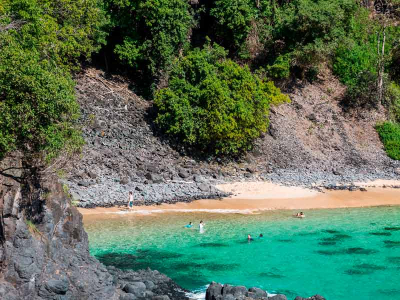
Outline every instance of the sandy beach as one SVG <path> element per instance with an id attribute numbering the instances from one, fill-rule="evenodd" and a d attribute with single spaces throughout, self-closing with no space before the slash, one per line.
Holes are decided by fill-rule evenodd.
<path id="1" fill-rule="evenodd" d="M 267 210 L 290 209 L 298 210 L 305 209 L 358 207 L 377 206 L 400 205 L 400 189 L 390 188 L 384 186 L 393 186 L 400 185 L 400 181 L 388 181 L 380 180 L 380 181 L 365 183 L 355 183 L 359 186 L 366 187 L 368 191 L 327 191 L 319 192 L 316 190 L 297 187 L 290 187 L 278 185 L 267 182 L 242 182 L 219 185 L 218 188 L 224 191 L 233 193 L 233 196 L 219 200 L 199 200 L 188 203 L 164 204 L 153 206 L 135 206 L 130 211 L 125 207 L 115 207 L 105 208 L 99 207 L 92 209 L 79 208 L 85 219 L 119 217 L 122 215 L 129 215 L 133 214 L 146 215 L 160 213 L 187 212 L 239 213 L 247 214 L 256 213 Z"/>

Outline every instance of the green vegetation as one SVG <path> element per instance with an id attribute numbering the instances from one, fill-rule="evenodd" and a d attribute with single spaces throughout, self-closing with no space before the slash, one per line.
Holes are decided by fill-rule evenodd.
<path id="1" fill-rule="evenodd" d="M 26 224 L 30 233 L 35 236 L 39 235 L 41 236 L 42 234 L 41 233 L 34 223 L 30 220 L 26 220 Z"/>
<path id="2" fill-rule="evenodd" d="M 386 152 L 389 157 L 396 160 L 400 160 L 400 124 L 391 122 L 385 122 L 377 125 L 376 128 L 381 140 L 384 145 L 385 149 Z"/>
<path id="3" fill-rule="evenodd" d="M 162 74 L 169 67 L 172 60 L 187 43 L 189 32 L 194 23 L 188 1 L 174 0 L 105 0 L 107 8 L 111 21 L 111 32 L 118 31 L 118 36 L 111 38 L 116 40 L 114 47 L 114 51 L 120 61 L 136 71 L 141 70 L 149 73 L 153 76 Z"/>
<path id="4" fill-rule="evenodd" d="M 107 70 L 118 70 L 135 79 L 135 86 L 143 86 L 159 111 L 154 122 L 173 138 L 188 147 L 221 155 L 241 153 L 250 148 L 255 138 L 268 127 L 268 114 L 270 105 L 289 101 L 271 81 L 282 84 L 294 78 L 312 81 L 318 79 L 319 70 L 329 68 L 348 88 L 342 103 L 346 108 L 373 109 L 385 104 L 389 112 L 389 120 L 394 124 L 400 121 L 399 79 L 400 48 L 399 44 L 400 0 L 388 0 L 378 9 L 356 0 L 303 0 L 281 1 L 257 0 L 216 0 L 204 1 L 150 0 L 1 0 L 0 5 L 0 160 L 13 150 L 22 151 L 28 160 L 50 161 L 66 150 L 70 153 L 78 152 L 83 143 L 77 123 L 79 109 L 75 97 L 73 78 L 85 60 L 90 60 L 93 53 L 100 52 L 95 58 L 97 63 L 104 63 Z M 89 123 L 94 122 L 94 115 L 89 115 Z"/>
<path id="5" fill-rule="evenodd" d="M 231 60 L 225 58 L 225 51 L 216 44 L 214 47 L 206 46 L 203 50 L 195 49 L 179 60 L 171 71 L 168 87 L 156 92 L 155 103 L 159 113 L 155 122 L 169 134 L 175 136 L 186 144 L 201 150 L 214 152 L 218 154 L 234 154 L 250 148 L 252 141 L 268 128 L 269 105 L 289 102 L 289 98 L 281 93 L 272 82 L 264 82 L 250 72 L 247 66 L 242 67 Z"/>
<path id="6" fill-rule="evenodd" d="M 82 59 L 89 58 L 91 53 L 99 49 L 105 37 L 105 33 L 99 29 L 107 20 L 98 0 L 80 0 L 76 1 L 62 0 L 55 1 L 47 0 L 40 1 L 32 0 L 2 0 L 0 8 L 0 160 L 9 152 L 17 149 L 23 151 L 26 161 L 44 157 L 48 161 L 54 158 L 63 150 L 75 153 L 82 146 L 83 140 L 75 125 L 77 119 L 79 115 L 79 108 L 75 98 L 74 87 L 70 72 L 77 70 Z"/>

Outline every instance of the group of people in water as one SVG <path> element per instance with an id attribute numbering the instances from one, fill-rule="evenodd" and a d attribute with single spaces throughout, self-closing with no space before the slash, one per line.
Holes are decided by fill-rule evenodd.
<path id="1" fill-rule="evenodd" d="M 199 224 L 199 229 L 200 233 L 204 233 L 204 229 L 205 223 L 201 220 Z M 185 228 L 191 228 L 193 227 L 193 223 L 191 222 L 189 222 L 186 226 L 185 224 Z"/>
<path id="2" fill-rule="evenodd" d="M 199 224 L 199 229 L 200 233 L 204 233 L 204 229 L 205 223 L 201 220 Z M 305 216 L 306 215 L 302 212 L 299 212 L 292 216 L 299 218 L 304 218 Z M 247 240 L 249 242 L 250 242 L 254 240 L 250 233 L 249 235 L 248 233 Z M 183 227 L 187 228 L 191 228 L 193 227 L 193 223 L 191 222 L 188 223 L 188 224 Z M 260 239 L 262 239 L 264 237 L 262 233 L 260 233 L 258 237 Z"/>

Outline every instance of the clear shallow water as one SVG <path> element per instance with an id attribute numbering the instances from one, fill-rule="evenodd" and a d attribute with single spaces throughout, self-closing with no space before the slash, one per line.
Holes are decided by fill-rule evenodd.
<path id="1" fill-rule="evenodd" d="M 375 299 L 400 299 L 400 207 L 378 207 L 370 208 L 323 210 L 308 210 L 305 219 L 292 218 L 293 211 L 278 211 L 266 212 L 259 215 L 220 214 L 202 213 L 159 214 L 148 216 L 134 216 L 117 219 L 91 221 L 85 225 L 89 237 L 91 253 L 107 265 L 112 265 L 125 269 L 138 269 L 150 267 L 168 275 L 184 288 L 194 291 L 204 290 L 206 285 L 212 281 L 241 285 L 260 287 L 274 293 L 283 293 L 293 299 L 296 295 L 309 296 L 319 293 L 329 300 L 344 299 L 358 300 Z M 196 226 L 201 218 L 206 222 L 206 233 L 200 234 Z M 185 229 L 183 226 L 192 220 L 196 225 L 194 229 Z M 256 238 L 249 244 L 246 239 L 248 232 Z M 259 232 L 264 234 L 264 239 L 258 239 Z"/>

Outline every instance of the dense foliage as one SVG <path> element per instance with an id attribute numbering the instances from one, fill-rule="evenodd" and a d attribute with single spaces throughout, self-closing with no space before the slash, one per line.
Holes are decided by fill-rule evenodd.
<path id="1" fill-rule="evenodd" d="M 377 125 L 376 128 L 379 134 L 381 140 L 384 145 L 387 155 L 393 159 L 398 160 L 400 160 L 400 124 L 396 123 L 389 122 L 385 122 Z"/>
<path id="2" fill-rule="evenodd" d="M 75 125 L 76 120 L 79 114 L 79 108 L 75 98 L 74 87 L 70 72 L 78 69 L 81 58 L 89 58 L 91 53 L 99 49 L 105 37 L 105 33 L 99 29 L 107 20 L 98 0 L 80 0 L 76 1 L 62 0 L 53 1 L 49 0 L 2 0 L 0 8 L 0 159 L 4 157 L 8 152 L 16 149 L 23 151 L 27 160 L 31 157 L 52 159 L 62 150 L 77 150 L 82 144 L 82 139 Z"/>
<path id="3" fill-rule="evenodd" d="M 39 53 L 35 51 L 26 51 L 15 43 L 11 43 L 5 47 L 2 47 L 0 53 L 0 100 L 0 158 L 9 151 L 16 149 L 24 151 L 26 155 L 33 153 L 45 152 L 48 159 L 56 156 L 58 152 L 66 147 L 73 150 L 80 146 L 81 142 L 78 132 L 74 128 L 73 123 L 78 117 L 79 108 L 75 99 L 73 82 L 69 76 L 48 61 L 40 59 Z"/>
<path id="4" fill-rule="evenodd" d="M 152 75 L 160 75 L 168 68 L 174 56 L 178 55 L 179 51 L 183 49 L 188 40 L 189 31 L 194 22 L 188 1 L 174 0 L 105 0 L 111 20 L 111 27 L 113 31 L 119 33 L 115 38 L 114 52 L 122 63 L 136 70 L 142 70 L 148 72 Z"/>
<path id="5" fill-rule="evenodd" d="M 394 124 L 400 121 L 400 68 L 400 0 L 377 1 L 374 6 L 370 1 L 342 0 L 301 0 L 281 1 L 259 0 L 74 0 L 0 0 L 0 158 L 13 149 L 45 154 L 50 158 L 67 145 L 82 145 L 74 125 L 79 111 L 75 100 L 72 77 L 80 68 L 82 61 L 91 59 L 91 54 L 100 51 L 101 55 L 96 56 L 96 63 L 104 63 L 107 71 L 121 71 L 135 79 L 135 86 L 145 86 L 150 99 L 154 97 L 159 113 L 155 122 L 168 133 L 187 145 L 222 154 L 237 153 L 249 148 L 254 138 L 267 129 L 269 104 L 288 100 L 268 79 L 282 84 L 293 78 L 317 80 L 320 67 L 330 68 L 348 88 L 342 104 L 347 108 L 373 109 L 385 104 L 389 118 Z"/>
<path id="6" fill-rule="evenodd" d="M 195 49 L 179 60 L 174 67 L 169 78 L 168 87 L 157 92 L 155 99 L 155 104 L 158 110 L 157 124 L 169 134 L 177 137 L 187 145 L 194 146 L 198 149 L 219 154 L 235 154 L 250 147 L 254 139 L 268 128 L 268 117 L 270 105 L 288 102 L 289 98 L 281 93 L 272 82 L 264 82 L 250 72 L 248 66 L 242 67 L 229 59 L 225 59 L 225 51 L 215 44 L 215 48 L 207 45 L 203 50 Z"/>

